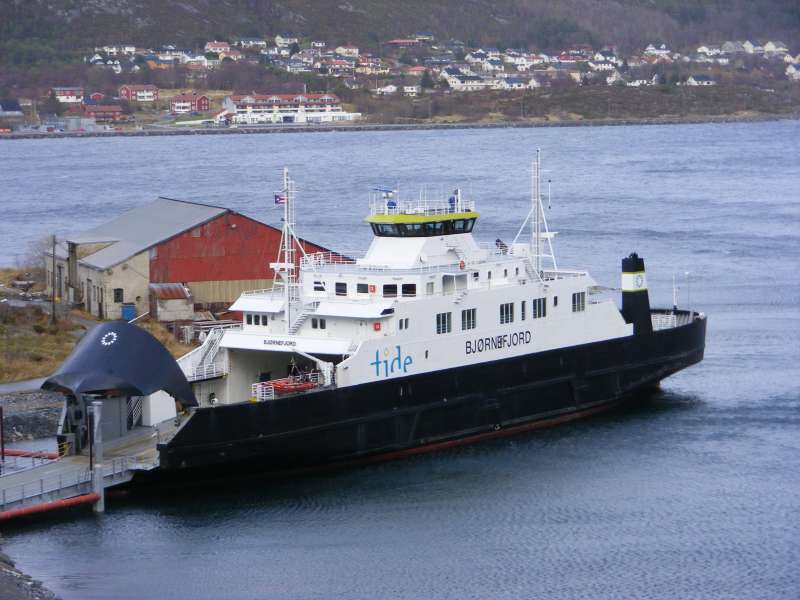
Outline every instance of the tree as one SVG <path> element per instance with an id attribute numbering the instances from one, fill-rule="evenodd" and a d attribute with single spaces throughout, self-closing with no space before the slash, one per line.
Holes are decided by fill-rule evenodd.
<path id="1" fill-rule="evenodd" d="M 292 56 L 300 52 L 300 48 L 299 44 L 296 42 L 290 46 L 290 56 Z"/>
<path id="2" fill-rule="evenodd" d="M 56 98 L 55 94 L 52 90 L 49 96 L 41 106 L 40 112 L 46 113 L 47 114 L 62 115 L 66 110 L 62 103 Z"/>
<path id="3" fill-rule="evenodd" d="M 435 83 L 428 70 L 426 70 L 422 76 L 420 84 L 422 88 L 427 89 L 431 89 L 435 87 Z"/>

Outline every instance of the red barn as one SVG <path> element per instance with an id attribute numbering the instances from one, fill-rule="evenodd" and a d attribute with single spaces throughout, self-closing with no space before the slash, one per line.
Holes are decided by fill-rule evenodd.
<path id="1" fill-rule="evenodd" d="M 131 317 L 150 310 L 151 284 L 176 284 L 176 286 L 156 286 L 155 290 L 185 288 L 196 309 L 225 311 L 244 291 L 271 287 L 274 273 L 268 266 L 278 258 L 281 234 L 280 230 L 227 208 L 199 203 L 160 198 L 154 202 L 137 207 L 111 221 L 89 230 L 66 237 L 63 251 L 57 253 L 56 294 L 83 305 L 87 311 L 105 318 Z M 303 241 L 307 253 L 328 251 L 321 246 Z"/>
<path id="2" fill-rule="evenodd" d="M 83 105 L 83 112 L 86 117 L 94 118 L 98 121 L 116 121 L 122 118 L 123 114 L 122 106 L 116 105 L 92 104 L 90 105 Z"/>

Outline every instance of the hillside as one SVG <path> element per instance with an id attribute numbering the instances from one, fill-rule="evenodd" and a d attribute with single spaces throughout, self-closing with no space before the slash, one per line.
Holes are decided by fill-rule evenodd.
<path id="1" fill-rule="evenodd" d="M 32 64 L 62 55 L 66 51 L 110 43 L 133 43 L 147 47 L 170 43 L 197 48 L 210 38 L 226 39 L 236 35 L 261 36 L 285 32 L 336 42 L 352 42 L 366 48 L 376 48 L 381 41 L 425 30 L 441 38 L 457 38 L 472 45 L 527 46 L 543 50 L 554 49 L 573 42 L 613 43 L 627 49 L 662 39 L 677 49 L 700 42 L 739 38 L 777 38 L 791 44 L 800 38 L 800 4 L 794 0 L 565 0 L 556 3 L 544 0 L 295 0 L 184 0 L 178 3 L 155 0 L 5 0 L 0 28 L 0 61 L 16 64 Z"/>

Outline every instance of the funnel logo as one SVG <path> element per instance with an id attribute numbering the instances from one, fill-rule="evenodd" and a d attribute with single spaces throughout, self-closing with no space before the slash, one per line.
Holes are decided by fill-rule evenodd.
<path id="1" fill-rule="evenodd" d="M 107 333 L 101 338 L 100 342 L 102 345 L 107 347 L 112 345 L 116 342 L 118 337 L 117 333 L 112 331 Z"/>
<path id="2" fill-rule="evenodd" d="M 381 358 L 381 354 L 377 349 L 375 352 L 375 360 L 368 364 L 375 367 L 376 377 L 388 377 L 397 373 L 406 373 L 409 366 L 413 364 L 412 356 L 406 355 L 404 357 L 400 346 L 396 344 L 394 356 L 390 360 L 388 348 L 384 349 L 384 358 Z"/>
<path id="3" fill-rule="evenodd" d="M 644 278 L 641 274 L 637 274 L 635 277 L 634 283 L 637 288 L 641 288 L 643 286 L 644 282 Z"/>

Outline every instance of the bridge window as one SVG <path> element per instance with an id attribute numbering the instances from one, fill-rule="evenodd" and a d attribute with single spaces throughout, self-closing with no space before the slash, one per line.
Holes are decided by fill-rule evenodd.
<path id="1" fill-rule="evenodd" d="M 427 282 L 426 285 L 426 294 L 429 295 L 433 295 L 434 293 L 434 282 Z"/>
<path id="2" fill-rule="evenodd" d="M 505 303 L 500 305 L 500 323 L 503 324 L 512 323 L 514 320 L 514 303 Z"/>
<path id="3" fill-rule="evenodd" d="M 397 284 L 383 284 L 383 297 L 397 297 Z"/>
<path id="4" fill-rule="evenodd" d="M 469 233 L 472 231 L 475 221 L 474 217 L 473 219 L 460 219 L 419 223 L 371 223 L 374 235 L 382 237 L 427 237 L 452 234 Z"/>
<path id="5" fill-rule="evenodd" d="M 416 297 L 416 284 L 412 283 L 413 284 L 402 284 L 402 297 Z"/>
<path id="6" fill-rule="evenodd" d="M 526 301 L 521 301 L 520 306 L 520 320 L 523 321 L 526 319 Z"/>
<path id="7" fill-rule="evenodd" d="M 335 292 L 337 296 L 347 296 L 347 283 L 345 282 L 336 282 L 335 285 Z"/>
<path id="8" fill-rule="evenodd" d="M 572 312 L 578 312 L 585 311 L 585 292 L 572 293 Z"/>
<path id="9" fill-rule="evenodd" d="M 254 316 L 253 314 L 253 324 L 256 325 L 260 325 L 260 316 L 259 314 L 255 314 Z"/>
<path id="10" fill-rule="evenodd" d="M 451 332 L 452 324 L 452 312 L 446 312 L 444 313 L 438 313 L 436 316 L 436 330 L 437 334 L 443 334 Z"/>
<path id="11" fill-rule="evenodd" d="M 368 294 L 369 292 L 368 284 L 364 283 L 357 283 L 357 293 L 360 294 Z"/>
<path id="12" fill-rule="evenodd" d="M 311 321 L 312 329 L 326 329 L 326 320 L 322 318 L 312 318 Z"/>
<path id="13" fill-rule="evenodd" d="M 546 298 L 537 298 L 532 300 L 532 318 L 542 318 L 546 316 Z"/>
<path id="14" fill-rule="evenodd" d="M 246 315 L 246 324 L 248 325 L 252 325 L 253 321 L 253 315 L 249 313 L 247 314 Z"/>
<path id="15" fill-rule="evenodd" d="M 409 326 L 409 318 L 402 318 L 400 319 L 399 320 L 399 329 L 403 330 L 407 330 Z"/>
<path id="16" fill-rule="evenodd" d="M 461 316 L 462 322 L 462 330 L 475 329 L 476 327 L 476 308 L 462 310 Z"/>
<path id="17" fill-rule="evenodd" d="M 314 291 L 323 292 L 325 291 L 325 286 L 324 281 L 314 281 L 313 283 L 313 287 Z"/>

